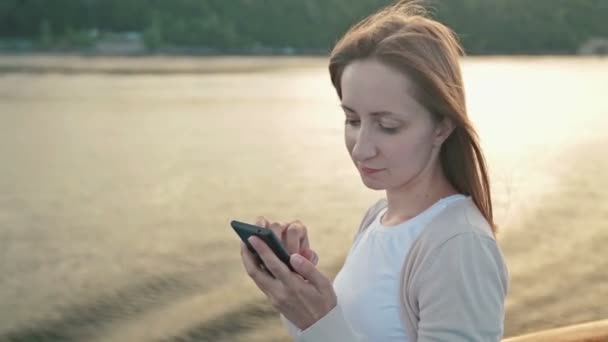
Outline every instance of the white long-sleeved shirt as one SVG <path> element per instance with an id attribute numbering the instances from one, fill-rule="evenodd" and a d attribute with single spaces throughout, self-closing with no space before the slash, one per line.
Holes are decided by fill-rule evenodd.
<path id="1" fill-rule="evenodd" d="M 334 289 L 347 321 L 359 332 L 368 337 L 371 341 L 402 342 L 408 341 L 406 328 L 399 315 L 400 305 L 399 291 L 400 287 L 400 271 L 407 255 L 413 243 L 431 219 L 452 201 L 462 199 L 464 195 L 454 195 L 439 201 L 418 215 L 411 219 L 394 226 L 386 226 L 381 223 L 381 219 L 387 208 L 382 209 L 369 226 L 355 241 L 342 268 L 334 280 Z"/>
<path id="2" fill-rule="evenodd" d="M 503 303 L 506 295 L 507 275 L 506 265 L 502 264 L 502 256 L 493 239 L 488 238 L 487 229 L 478 215 L 471 215 L 471 198 L 460 195 L 455 195 L 441 200 L 414 218 L 395 226 L 387 227 L 380 223 L 386 207 L 375 213 L 368 228 L 358 235 L 353 244 L 343 267 L 334 280 L 334 286 L 338 299 L 338 305 L 324 317 L 303 332 L 280 315 L 292 338 L 298 341 L 340 341 L 346 338 L 350 341 L 435 341 L 440 337 L 452 340 L 488 341 L 499 340 L 502 332 Z M 451 217 L 459 230 L 425 234 L 441 236 L 435 248 L 423 248 L 430 243 L 419 236 L 427 226 L 444 225 Z M 406 270 L 414 275 L 407 277 L 413 279 L 412 291 L 416 307 L 404 311 L 403 300 L 409 300 L 411 296 L 406 295 L 401 277 Z M 432 273 L 438 285 L 420 289 L 418 278 L 424 278 L 426 272 L 410 272 L 423 268 Z M 466 202 L 460 208 L 466 220 L 454 216 L 460 206 L 435 220 L 442 210 L 458 201 Z M 454 308 L 435 305 L 442 302 L 446 305 L 461 306 L 463 311 L 461 315 L 456 312 L 447 317 L 444 313 Z M 407 266 L 403 261 L 410 256 L 410 247 L 417 245 L 413 254 L 420 259 L 432 261 L 418 262 L 410 260 Z M 477 294 L 480 298 L 485 295 L 487 302 L 474 307 Z M 467 291 L 466 287 L 475 288 L 482 286 L 478 293 Z M 432 318 L 441 316 L 443 321 L 435 324 Z M 467 229 L 470 224 L 481 230 Z M 415 317 L 403 317 L 405 311 Z M 420 323 L 422 313 L 428 317 Z M 461 253 L 463 249 L 473 253 Z M 457 270 L 447 270 L 448 266 Z"/>

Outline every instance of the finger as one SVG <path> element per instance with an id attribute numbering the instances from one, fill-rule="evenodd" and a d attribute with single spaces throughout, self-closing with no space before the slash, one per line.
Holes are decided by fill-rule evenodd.
<path id="1" fill-rule="evenodd" d="M 297 253 L 301 253 L 303 249 L 307 248 L 308 242 L 305 236 L 306 232 L 304 226 L 299 224 L 296 220 L 288 225 L 285 231 L 285 240 L 286 248 L 289 254 Z"/>
<path id="2" fill-rule="evenodd" d="M 267 226 L 268 230 L 269 229 L 273 231 L 273 232 L 280 241 L 283 241 L 284 235 L 284 224 L 280 222 L 274 222 Z"/>
<path id="3" fill-rule="evenodd" d="M 276 288 L 275 279 L 260 267 L 260 262 L 252 252 L 248 249 L 244 243 L 241 243 L 241 253 L 244 265 L 247 273 L 250 277 L 263 292 L 267 294 L 271 292 Z"/>
<path id="4" fill-rule="evenodd" d="M 314 265 L 318 265 L 318 257 L 317 253 L 311 250 L 309 244 L 309 240 L 307 234 L 306 228 L 301 221 L 295 220 L 289 224 L 285 233 L 286 237 L 286 242 L 287 248 L 290 254 L 297 253 L 302 255 L 313 263 Z M 299 244 L 299 248 L 293 247 Z"/>
<path id="5" fill-rule="evenodd" d="M 246 245 L 242 242 L 241 243 L 241 255 L 244 266 L 248 275 L 252 277 L 254 273 L 258 271 L 259 267 L 259 262 L 256 255 L 249 250 Z"/>
<path id="6" fill-rule="evenodd" d="M 320 260 L 320 258 L 318 254 L 314 251 L 311 250 L 313 254 L 313 256 L 311 260 L 314 265 L 317 266 Z"/>
<path id="7" fill-rule="evenodd" d="M 319 257 L 317 253 L 311 249 L 309 247 L 302 252 L 302 255 L 314 264 L 315 266 L 318 265 Z"/>
<path id="8" fill-rule="evenodd" d="M 262 261 L 261 260 L 257 254 L 257 252 L 254 253 L 242 240 L 241 243 L 241 255 L 244 257 L 243 249 L 249 253 L 250 257 L 252 257 L 255 264 L 256 265 L 262 264 L 261 263 Z"/>
<path id="9" fill-rule="evenodd" d="M 298 274 L 299 274 L 305 279 L 309 281 L 313 286 L 319 290 L 332 286 L 330 280 L 326 277 L 316 268 L 314 264 L 302 256 L 298 254 L 292 254 L 290 260 L 292 265 Z"/>
<path id="10" fill-rule="evenodd" d="M 258 216 L 255 221 L 255 224 L 258 226 L 265 228 L 267 228 L 268 224 L 269 224 L 268 220 L 264 217 L 262 216 Z"/>
<path id="11" fill-rule="evenodd" d="M 265 242 L 256 236 L 253 236 L 248 239 L 264 263 L 266 267 L 281 283 L 285 284 L 289 284 L 292 276 L 292 272 L 275 254 Z"/>

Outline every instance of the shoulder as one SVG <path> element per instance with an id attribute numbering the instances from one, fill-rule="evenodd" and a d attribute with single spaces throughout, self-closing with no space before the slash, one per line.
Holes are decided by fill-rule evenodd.
<path id="1" fill-rule="evenodd" d="M 495 241 L 495 238 L 489 223 L 470 197 L 453 202 L 446 207 L 431 220 L 421 235 L 418 242 L 430 248 L 439 246 L 460 235 L 473 236 L 486 240 Z"/>
<path id="2" fill-rule="evenodd" d="M 375 212 L 376 214 L 382 209 L 387 206 L 388 203 L 386 198 L 380 198 L 372 204 L 372 206 L 368 208 L 368 213 L 373 213 Z"/>
<path id="3" fill-rule="evenodd" d="M 381 198 L 377 200 L 366 210 L 366 211 L 362 219 L 360 224 L 359 231 L 366 228 L 366 227 L 384 207 L 386 207 L 388 202 L 386 198 Z"/>
<path id="4" fill-rule="evenodd" d="M 478 232 L 474 228 L 453 234 L 429 251 L 418 256 L 420 261 L 415 263 L 410 277 L 405 279 L 406 285 L 403 291 L 406 304 L 413 316 L 419 317 L 417 333 L 421 340 L 446 341 L 464 340 L 471 341 L 499 341 L 503 333 L 504 307 L 509 285 L 508 272 L 501 253 L 494 239 Z"/>
<path id="5" fill-rule="evenodd" d="M 383 208 L 387 206 L 387 202 L 386 198 L 380 198 L 369 207 L 368 208 L 362 218 L 357 231 L 353 239 L 353 245 L 357 243 L 358 238 L 364 230 L 368 227 L 371 222 Z"/>
<path id="6" fill-rule="evenodd" d="M 502 277 L 508 277 L 508 272 L 504 257 L 492 232 L 490 225 L 470 197 L 452 203 L 442 210 L 428 225 L 423 231 L 412 247 L 407 262 L 408 273 L 412 276 L 419 271 L 425 270 L 425 273 L 441 265 L 438 269 L 445 269 L 448 265 L 441 264 L 459 262 L 467 268 L 490 268 L 501 273 Z"/>

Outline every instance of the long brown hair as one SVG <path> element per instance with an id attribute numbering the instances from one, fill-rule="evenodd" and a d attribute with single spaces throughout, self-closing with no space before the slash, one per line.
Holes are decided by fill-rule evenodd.
<path id="1" fill-rule="evenodd" d="M 335 46 L 330 56 L 329 69 L 331 80 L 340 98 L 342 98 L 341 79 L 343 71 L 348 64 L 356 60 L 367 59 L 375 59 L 402 72 L 412 79 L 415 86 L 415 97 L 432 115 L 437 123 L 447 117 L 454 123 L 454 130 L 441 146 L 440 161 L 446 177 L 459 192 L 471 197 L 490 225 L 494 234 L 498 231 L 493 218 L 493 213 L 488 172 L 477 134 L 467 114 L 463 84 L 459 62 L 459 57 L 465 55 L 454 32 L 442 24 L 428 17 L 424 8 L 416 1 L 400 1 L 394 5 L 388 6 L 351 27 Z"/>

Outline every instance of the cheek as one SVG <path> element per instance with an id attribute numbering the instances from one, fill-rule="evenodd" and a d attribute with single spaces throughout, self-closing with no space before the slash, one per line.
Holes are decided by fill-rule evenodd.
<path id="1" fill-rule="evenodd" d="M 356 133 L 357 132 L 352 129 L 347 127 L 344 131 L 344 137 L 346 146 L 349 153 L 351 153 L 356 143 Z"/>
<path id="2" fill-rule="evenodd" d="M 432 147 L 432 141 L 429 135 L 415 135 L 407 133 L 385 145 L 384 154 L 390 161 L 391 165 L 397 168 L 419 168 L 428 160 Z"/>

